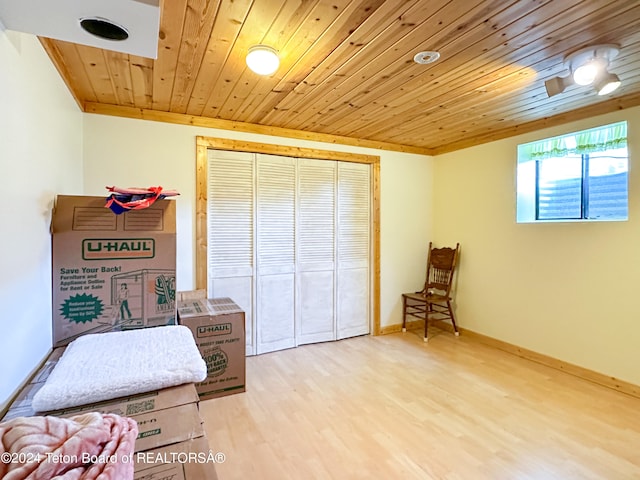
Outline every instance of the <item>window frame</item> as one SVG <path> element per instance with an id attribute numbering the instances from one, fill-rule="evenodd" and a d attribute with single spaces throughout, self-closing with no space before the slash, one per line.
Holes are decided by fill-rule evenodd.
<path id="1" fill-rule="evenodd" d="M 613 123 L 517 145 L 516 185 L 516 223 L 584 222 L 628 221 L 629 165 L 629 158 L 626 120 Z M 581 159 L 581 177 L 572 177 L 580 181 L 580 216 L 542 217 L 540 205 L 542 187 L 540 170 L 542 161 L 549 159 L 566 158 L 570 155 Z M 625 162 L 626 186 L 624 192 L 625 216 L 590 218 L 590 205 L 594 200 L 590 197 L 592 180 L 590 174 L 592 161 L 600 157 L 598 153 L 609 153 L 625 148 Z M 591 140 L 605 138 L 604 143 L 599 143 Z M 578 139 L 587 144 L 581 146 Z M 613 154 L 610 158 L 616 158 Z"/>

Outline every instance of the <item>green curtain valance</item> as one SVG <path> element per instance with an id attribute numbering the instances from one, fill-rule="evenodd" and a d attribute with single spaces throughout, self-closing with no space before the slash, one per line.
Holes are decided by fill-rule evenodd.
<path id="1" fill-rule="evenodd" d="M 547 139 L 518 146 L 518 162 L 566 156 L 572 154 L 580 155 L 590 153 L 627 147 L 627 122 L 621 122 L 571 134 Z"/>

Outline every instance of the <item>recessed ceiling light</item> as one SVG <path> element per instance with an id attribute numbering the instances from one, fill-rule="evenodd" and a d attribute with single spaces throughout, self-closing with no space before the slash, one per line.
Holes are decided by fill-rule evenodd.
<path id="1" fill-rule="evenodd" d="M 418 64 L 428 64 L 432 63 L 436 61 L 440 58 L 440 53 L 435 51 L 425 51 L 417 53 L 414 57 L 414 62 Z"/>
<path id="2" fill-rule="evenodd" d="M 128 31 L 123 27 L 107 19 L 99 17 L 89 17 L 80 19 L 80 26 L 87 32 L 97 37 L 108 40 L 121 41 L 128 39 L 129 35 Z"/>

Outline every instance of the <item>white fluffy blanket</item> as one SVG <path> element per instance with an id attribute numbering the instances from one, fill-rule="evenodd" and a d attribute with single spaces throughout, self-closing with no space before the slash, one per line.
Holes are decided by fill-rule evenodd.
<path id="1" fill-rule="evenodd" d="M 190 330 L 184 326 L 163 326 L 136 330 L 85 335 L 75 340 L 68 346 L 44 385 L 34 396 L 33 407 L 36 412 L 45 412 L 117 398 L 187 383 L 203 381 L 207 375 L 206 365 L 196 345 Z"/>

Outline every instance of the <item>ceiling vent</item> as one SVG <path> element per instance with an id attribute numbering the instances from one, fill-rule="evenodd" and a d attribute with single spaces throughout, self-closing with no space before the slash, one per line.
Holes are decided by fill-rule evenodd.
<path id="1" fill-rule="evenodd" d="M 0 0 L 0 21 L 7 29 L 74 43 L 150 58 L 157 58 L 158 37 L 160 18 L 160 0 Z"/>

